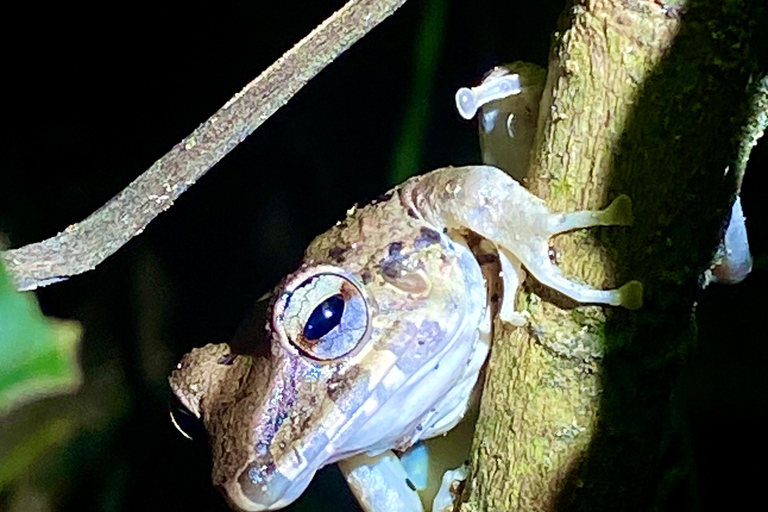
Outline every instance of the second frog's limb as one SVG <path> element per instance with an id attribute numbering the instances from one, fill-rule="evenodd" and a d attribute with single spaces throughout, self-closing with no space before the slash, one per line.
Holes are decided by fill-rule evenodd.
<path id="1" fill-rule="evenodd" d="M 519 61 L 495 67 L 484 76 L 480 86 L 472 88 L 461 88 L 456 95 L 456 103 L 460 116 L 470 120 L 475 111 L 483 163 L 500 168 L 519 181 L 524 180 L 528 171 L 530 156 L 538 123 L 539 106 L 546 80 L 546 70 L 534 64 Z M 504 83 L 516 80 L 516 87 L 501 87 Z M 470 104 L 474 109 L 467 109 Z"/>

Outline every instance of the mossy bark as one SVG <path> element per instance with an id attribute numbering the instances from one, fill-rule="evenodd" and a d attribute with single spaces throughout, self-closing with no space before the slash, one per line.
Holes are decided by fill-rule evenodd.
<path id="1" fill-rule="evenodd" d="M 531 317 L 527 328 L 512 328 L 498 322 L 474 441 L 471 472 L 460 511 L 639 510 L 668 508 L 669 489 L 686 485 L 686 462 L 668 455 L 682 437 L 674 406 L 674 384 L 684 359 L 696 342 L 692 313 L 700 274 L 708 266 L 721 234 L 737 184 L 735 175 L 724 171 L 734 164 L 749 97 L 749 80 L 758 71 L 752 43 L 759 29 L 767 30 L 763 3 L 757 0 L 683 0 L 666 3 L 641 0 L 583 0 L 570 5 L 554 42 L 527 186 L 557 211 L 604 207 L 620 192 L 633 199 L 635 222 L 632 227 L 576 232 L 553 239 L 560 265 L 567 276 L 605 289 L 635 278 L 645 285 L 645 306 L 637 312 L 573 304 L 533 283 L 522 300 Z M 695 510 L 695 498 L 685 502 Z"/>

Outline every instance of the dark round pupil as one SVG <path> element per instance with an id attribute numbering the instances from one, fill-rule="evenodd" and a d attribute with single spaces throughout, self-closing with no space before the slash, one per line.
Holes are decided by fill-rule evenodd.
<path id="1" fill-rule="evenodd" d="M 330 297 L 317 306 L 311 314 L 304 328 L 304 336 L 310 340 L 315 340 L 323 337 L 340 323 L 344 307 L 344 298 L 339 294 Z"/>

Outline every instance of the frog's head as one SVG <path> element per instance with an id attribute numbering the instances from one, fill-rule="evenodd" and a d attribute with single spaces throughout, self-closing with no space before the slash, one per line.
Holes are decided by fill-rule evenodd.
<path id="1" fill-rule="evenodd" d="M 482 279 L 459 264 L 456 256 L 441 246 L 441 236 L 436 233 L 425 243 L 417 228 L 413 237 L 399 237 L 397 243 L 383 242 L 365 244 L 367 253 L 349 251 L 349 259 L 339 264 L 316 263 L 320 258 L 309 259 L 273 291 L 265 322 L 270 353 L 259 356 L 237 353 L 227 345 L 209 345 L 186 354 L 169 380 L 180 402 L 205 424 L 213 453 L 213 479 L 236 509 L 251 511 L 277 509 L 290 504 L 305 490 L 318 468 L 360 452 L 375 452 L 406 445 L 434 427 L 435 407 L 465 372 L 472 345 L 455 341 L 474 335 L 483 307 L 484 293 L 467 293 L 467 279 Z M 327 244 L 307 254 L 339 254 Z M 251 339 L 251 345 L 263 342 Z"/>
<path id="2" fill-rule="evenodd" d="M 267 355 L 236 354 L 228 344 L 207 345 L 184 356 L 170 378 L 170 384 L 178 399 L 188 412 L 203 420 L 213 449 L 213 483 L 222 487 L 231 504 L 242 510 L 264 510 L 280 508 L 295 500 L 305 489 L 315 472 L 337 450 L 329 434 L 349 422 L 350 417 L 362 404 L 363 396 L 349 396 L 349 387 L 365 387 L 367 380 L 357 363 L 370 336 L 370 304 L 362 284 L 339 268 L 322 265 L 302 269 L 283 282 L 273 293 L 266 333 L 271 339 L 271 353 Z"/>

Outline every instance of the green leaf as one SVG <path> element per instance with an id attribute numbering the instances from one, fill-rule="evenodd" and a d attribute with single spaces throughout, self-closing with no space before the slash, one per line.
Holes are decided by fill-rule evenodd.
<path id="1" fill-rule="evenodd" d="M 77 322 L 48 319 L 42 315 L 33 293 L 18 293 L 6 275 L 4 268 L 0 264 L 0 414 L 6 413 L 11 409 L 27 402 L 48 396 L 75 391 L 81 385 L 82 377 L 78 361 L 78 350 L 81 334 L 81 327 Z"/>

